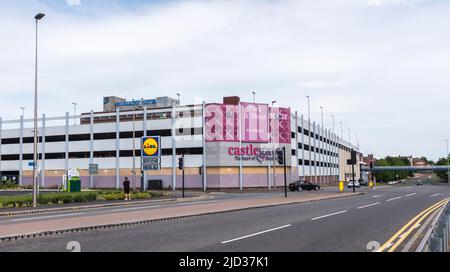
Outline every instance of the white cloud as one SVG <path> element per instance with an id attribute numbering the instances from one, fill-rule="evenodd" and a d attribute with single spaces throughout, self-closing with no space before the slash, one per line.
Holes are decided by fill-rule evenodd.
<path id="1" fill-rule="evenodd" d="M 81 0 L 66 0 L 66 3 L 70 6 L 80 6 L 81 4 Z"/>

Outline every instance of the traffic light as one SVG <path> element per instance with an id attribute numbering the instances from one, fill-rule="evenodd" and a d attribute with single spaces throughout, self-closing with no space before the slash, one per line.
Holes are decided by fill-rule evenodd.
<path id="1" fill-rule="evenodd" d="M 179 164 L 178 168 L 181 170 L 185 169 L 184 168 L 184 158 L 182 157 L 180 158 L 179 159 L 178 166 Z"/>
<path id="2" fill-rule="evenodd" d="M 198 170 L 199 175 L 202 175 L 202 167 L 199 167 Z"/>
<path id="3" fill-rule="evenodd" d="M 277 157 L 277 160 L 280 165 L 283 165 L 284 163 L 284 157 L 283 150 L 281 149 L 277 149 L 276 153 Z"/>
<path id="4" fill-rule="evenodd" d="M 370 168 L 372 171 L 373 167 L 373 162 L 374 161 L 370 160 Z"/>

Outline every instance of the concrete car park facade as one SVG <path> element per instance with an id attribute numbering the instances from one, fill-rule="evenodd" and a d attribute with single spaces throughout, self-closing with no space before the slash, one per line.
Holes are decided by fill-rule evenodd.
<path id="1" fill-rule="evenodd" d="M 149 180 L 161 180 L 164 188 L 175 189 L 181 187 L 181 172 L 178 168 L 178 158 L 183 154 L 185 158 L 185 187 L 190 188 L 205 189 L 264 187 L 284 186 L 284 168 L 277 164 L 274 154 L 276 150 L 285 146 L 288 182 L 303 179 L 322 185 L 336 184 L 338 180 L 347 180 L 352 169 L 345 165 L 352 149 L 358 150 L 358 161 L 362 161 L 362 155 L 357 148 L 339 137 L 330 129 L 320 127 L 316 122 L 305 120 L 303 116 L 288 108 L 276 108 L 263 104 L 240 102 L 240 98 L 226 99 L 221 103 L 200 103 L 193 105 L 181 105 L 174 99 L 165 99 L 166 104 L 149 100 L 134 100 L 129 103 L 121 99 L 108 98 L 103 102 L 109 105 L 101 112 L 90 112 L 79 115 L 66 114 L 58 117 L 48 117 L 44 114 L 39 119 L 38 170 L 40 188 L 53 188 L 59 186 L 69 170 L 74 168 L 79 169 L 83 188 L 120 188 L 123 179 L 128 176 L 134 188 L 141 188 L 140 151 L 140 137 L 145 136 L 161 136 L 161 171 L 144 171 L 144 186 L 148 186 Z M 32 185 L 32 167 L 28 166 L 33 159 L 33 120 L 22 117 L 16 120 L 0 120 L 0 173 L 2 178 L 13 177 L 23 186 Z M 89 164 L 98 164 L 98 173 L 89 174 Z M 360 167 L 355 166 L 358 176 Z"/>

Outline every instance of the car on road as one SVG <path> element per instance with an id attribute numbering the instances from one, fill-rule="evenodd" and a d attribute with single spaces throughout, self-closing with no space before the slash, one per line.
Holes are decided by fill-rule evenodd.
<path id="1" fill-rule="evenodd" d="M 309 182 L 300 180 L 301 181 L 299 181 L 289 184 L 289 187 L 290 191 L 309 191 L 313 190 L 317 191 L 320 190 L 320 186 Z"/>
<path id="2" fill-rule="evenodd" d="M 348 188 L 352 188 L 353 186 L 357 188 L 360 188 L 361 185 L 360 185 L 359 181 L 355 180 L 354 181 L 352 180 L 350 181 L 349 181 L 347 186 Z"/>
<path id="3" fill-rule="evenodd" d="M 420 180 L 418 180 L 416 184 L 418 186 L 423 186 L 423 182 Z"/>

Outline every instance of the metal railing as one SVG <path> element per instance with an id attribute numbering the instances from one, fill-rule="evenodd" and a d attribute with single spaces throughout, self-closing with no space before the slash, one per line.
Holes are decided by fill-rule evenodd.
<path id="1" fill-rule="evenodd" d="M 432 222 L 429 229 L 425 234 L 421 242 L 417 248 L 416 252 L 450 252 L 449 248 L 450 222 L 450 205 L 448 202 L 438 213 Z"/>

